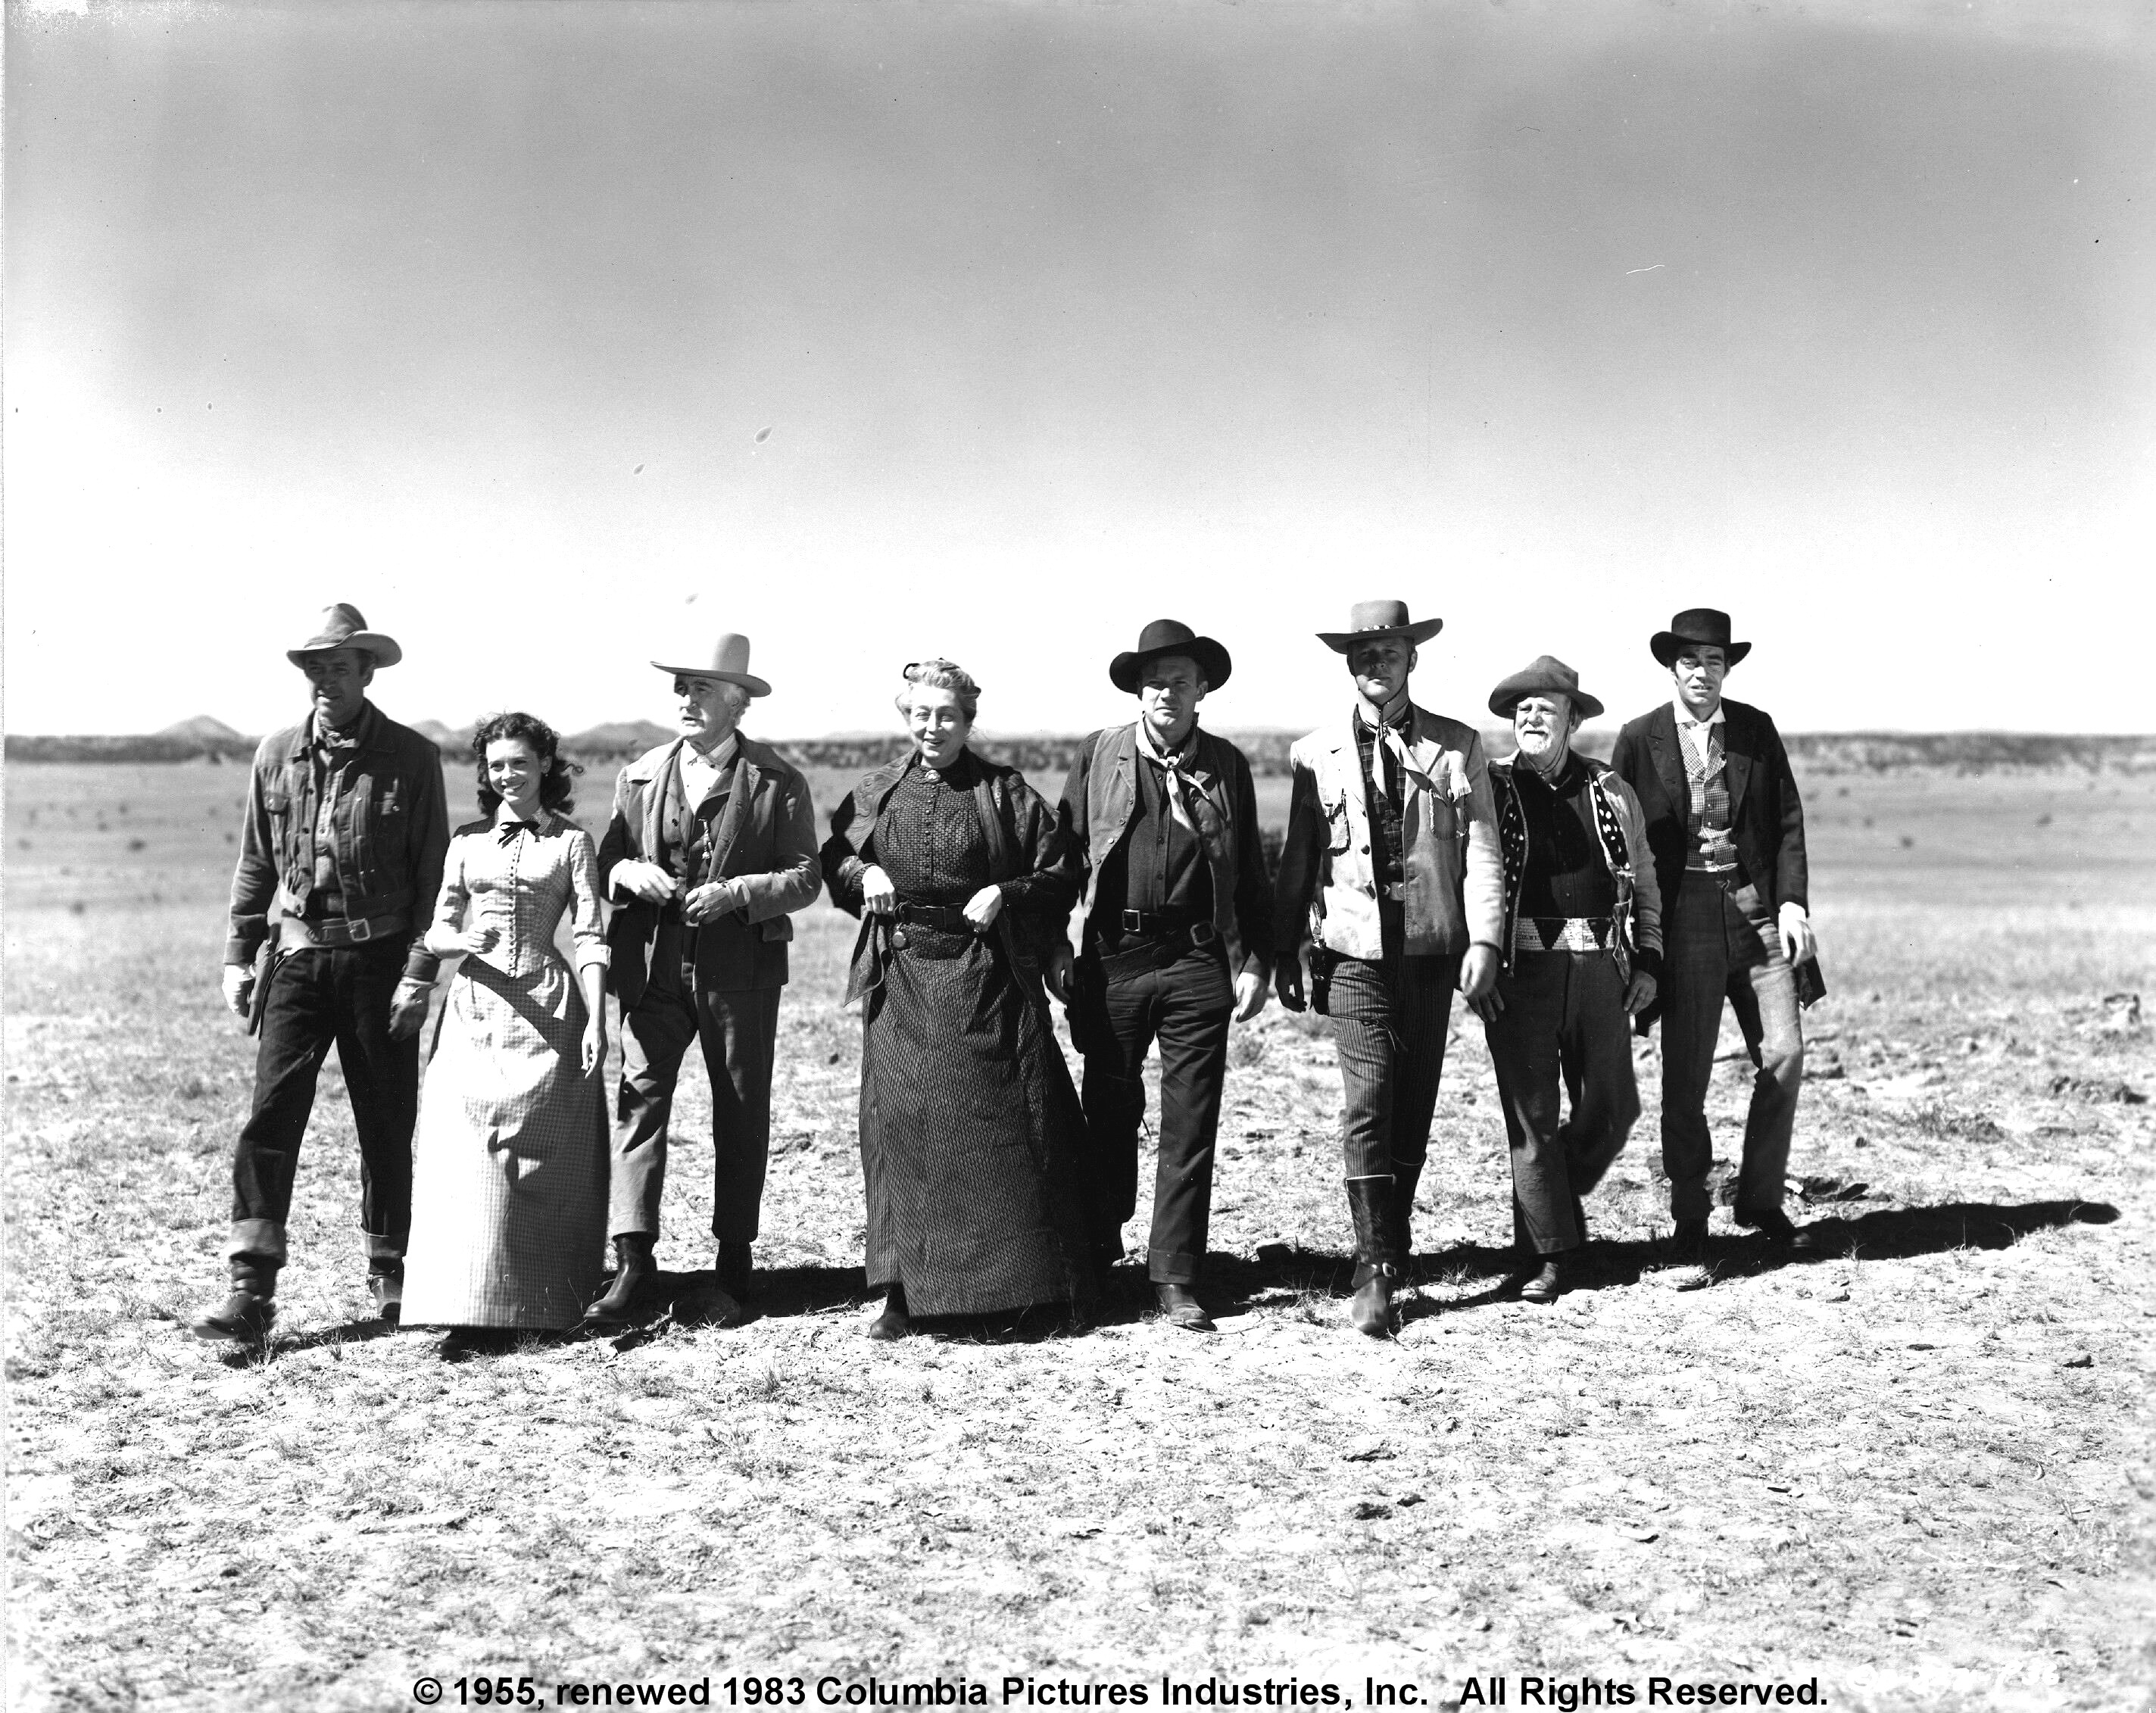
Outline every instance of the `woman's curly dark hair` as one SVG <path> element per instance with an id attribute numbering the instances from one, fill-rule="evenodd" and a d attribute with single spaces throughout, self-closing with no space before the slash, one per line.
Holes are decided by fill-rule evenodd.
<path id="1" fill-rule="evenodd" d="M 584 770 L 559 755 L 559 737 L 552 728 L 536 717 L 518 710 L 494 715 L 480 723 L 470 746 L 476 764 L 478 804 L 483 815 L 492 818 L 503 799 L 488 783 L 486 751 L 491 742 L 508 739 L 522 739 L 536 755 L 548 765 L 541 782 L 540 798 L 543 808 L 566 816 L 573 810 L 573 778 Z"/>

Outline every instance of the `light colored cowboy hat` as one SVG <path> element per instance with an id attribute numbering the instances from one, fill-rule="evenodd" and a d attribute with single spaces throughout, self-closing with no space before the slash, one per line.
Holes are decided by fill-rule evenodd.
<path id="1" fill-rule="evenodd" d="M 751 645 L 748 637 L 729 632 L 719 636 L 706 664 L 671 664 L 655 659 L 649 664 L 672 676 L 699 676 L 712 678 L 744 688 L 753 698 L 771 695 L 771 685 L 748 672 Z"/>
<path id="2" fill-rule="evenodd" d="M 1563 695 L 1584 720 L 1598 717 L 1605 710 L 1604 703 L 1579 690 L 1577 672 L 1553 656 L 1542 655 L 1526 668 L 1502 680 L 1491 695 L 1488 705 L 1494 715 L 1510 719 L 1519 700 L 1532 695 Z"/>
<path id="3" fill-rule="evenodd" d="M 1674 615 L 1669 630 L 1656 633 L 1650 640 L 1650 649 L 1657 661 L 1666 668 L 1672 665 L 1686 644 L 1717 646 L 1724 651 L 1727 665 L 1733 667 L 1747 656 L 1752 647 L 1752 643 L 1731 641 L 1732 622 L 1728 614 L 1716 608 L 1688 609 Z"/>
<path id="4" fill-rule="evenodd" d="M 1317 633 L 1318 639 L 1337 652 L 1345 654 L 1358 644 L 1388 637 L 1399 637 L 1414 645 L 1437 633 L 1442 628 L 1442 618 L 1411 623 L 1407 603 L 1396 600 L 1372 600 L 1355 603 L 1351 609 L 1349 631 Z"/>
<path id="5" fill-rule="evenodd" d="M 1164 654 L 1186 655 L 1196 663 L 1209 689 L 1217 689 L 1229 680 L 1232 668 L 1229 652 L 1216 640 L 1195 634 L 1188 627 L 1172 619 L 1158 619 L 1143 627 L 1134 649 L 1116 654 L 1108 668 L 1111 683 L 1122 692 L 1136 694 L 1141 674 L 1150 659 Z"/>
<path id="6" fill-rule="evenodd" d="M 389 635 L 367 629 L 362 613 L 350 603 L 336 603 L 322 610 L 311 639 L 286 651 L 288 659 L 295 665 L 304 665 L 306 655 L 346 647 L 367 651 L 377 668 L 394 665 L 402 659 L 401 646 Z"/>

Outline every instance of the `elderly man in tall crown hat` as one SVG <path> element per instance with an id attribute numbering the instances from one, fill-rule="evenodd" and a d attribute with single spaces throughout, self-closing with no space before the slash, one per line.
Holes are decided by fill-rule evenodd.
<path id="1" fill-rule="evenodd" d="M 753 1254 L 768 1157 L 772 1076 L 781 990 L 788 979 L 791 915 L 813 902 L 820 888 L 813 809 L 804 777 L 775 751 L 737 730 L 751 700 L 769 695 L 771 685 L 749 672 L 750 640 L 730 633 L 697 664 L 650 664 L 671 678 L 680 736 L 635 759 L 619 776 L 611 822 L 598 851 L 602 888 L 618 906 L 609 929 L 609 984 L 621 1002 L 624 1066 L 617 1107 L 608 1220 L 618 1260 L 614 1280 L 587 1313 L 598 1326 L 626 1324 L 650 1304 L 673 1097 L 682 1059 L 691 1044 L 700 1044 L 712 1090 L 714 1146 L 713 1232 L 721 1291 L 738 1300 L 753 1293 Z"/>
<path id="2" fill-rule="evenodd" d="M 227 1002 L 259 1035 L 254 1105 L 235 1148 L 229 1299 L 192 1323 L 205 1339 L 261 1340 L 271 1326 L 299 1150 L 311 1115 L 319 1070 L 333 1042 L 346 1085 L 361 1151 L 362 1218 L 373 1301 L 384 1321 L 398 1320 L 411 1213 L 412 1137 L 417 1113 L 418 1041 L 439 962 L 423 941 L 441 878 L 449 834 L 439 754 L 432 741 L 382 715 L 366 695 L 377 670 L 399 663 L 402 649 L 346 603 L 324 610 L 305 640 L 285 653 L 311 685 L 307 719 L 264 738 L 253 762 L 231 895 L 223 983 Z"/>
<path id="3" fill-rule="evenodd" d="M 1068 831 L 1065 860 L 1081 890 L 1080 958 L 1060 946 L 1049 967 L 1050 983 L 1070 1007 L 1083 1054 L 1096 1258 L 1105 1264 L 1121 1256 L 1121 1228 L 1135 1213 L 1145 1057 L 1158 1039 L 1162 1060 L 1162 1116 L 1147 1271 L 1169 1324 L 1201 1332 L 1214 1326 L 1195 1293 L 1206 1249 L 1213 1167 L 1230 1022 L 1248 1020 L 1264 1006 L 1270 968 L 1271 908 L 1250 766 L 1240 749 L 1199 727 L 1199 705 L 1232 670 L 1227 649 L 1174 620 L 1147 623 L 1133 649 L 1117 654 L 1108 667 L 1111 683 L 1139 701 L 1137 720 L 1089 734 L 1068 774 L 1060 808 Z"/>
<path id="4" fill-rule="evenodd" d="M 1356 604 L 1347 631 L 1318 634 L 1345 661 L 1355 692 L 1351 711 L 1293 745 L 1291 813 L 1276 883 L 1276 989 L 1288 1010 L 1305 1009 L 1304 955 L 1309 962 L 1310 1005 L 1332 1018 L 1346 1095 L 1343 1153 L 1357 1259 L 1350 1324 L 1373 1337 L 1390 1331 L 1393 1290 L 1412 1253 L 1410 1210 L 1425 1159 L 1455 987 L 1473 1003 L 1488 992 L 1498 972 L 1503 904 L 1502 866 L 1485 757 L 1475 728 L 1415 705 L 1408 693 L 1419 644 L 1441 628 L 1442 620 L 1412 621 L 1406 603 L 1387 599 Z"/>
<path id="5" fill-rule="evenodd" d="M 1510 1149 L 1515 1238 L 1522 1299 L 1548 1304 L 1564 1289 L 1571 1258 L 1586 1241 L 1583 1202 L 1622 1149 L 1640 1111 L 1632 1059 L 1630 1018 L 1653 1002 L 1661 958 L 1661 900 L 1642 812 L 1632 789 L 1611 769 L 1571 748 L 1581 721 L 1602 714 L 1603 703 L 1580 690 L 1576 672 L 1548 654 L 1497 685 L 1488 706 L 1513 726 L 1516 754 L 1490 767 L 1504 868 L 1505 931 L 1502 973 L 1478 1003 L 1504 1108 Z M 1570 1117 L 1559 1122 L 1563 1090 L 1571 1095 Z"/>
<path id="6" fill-rule="evenodd" d="M 1722 697 L 1725 675 L 1749 654 L 1750 643 L 1732 641 L 1728 614 L 1706 608 L 1682 612 L 1650 640 L 1650 652 L 1673 677 L 1673 698 L 1623 726 L 1611 762 L 1641 801 L 1662 891 L 1662 1150 L 1671 1187 L 1675 1259 L 1696 1264 L 1706 1259 L 1712 1144 L 1704 1110 L 1725 998 L 1734 1010 L 1755 1068 L 1733 1209 L 1737 1223 L 1799 1252 L 1815 1248 L 1815 1236 L 1790 1222 L 1782 1206 L 1804 1060 L 1799 1006 L 1824 995 L 1808 914 L 1808 864 L 1801 802 L 1787 754 L 1773 721 L 1760 710 Z"/>

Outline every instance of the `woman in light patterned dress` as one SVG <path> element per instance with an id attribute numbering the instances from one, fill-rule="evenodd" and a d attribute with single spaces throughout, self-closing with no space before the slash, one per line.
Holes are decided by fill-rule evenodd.
<path id="1" fill-rule="evenodd" d="M 460 954 L 426 1073 L 415 1146 L 414 1210 L 407 1269 L 403 1324 L 452 1327 L 445 1354 L 505 1341 L 517 1331 L 573 1327 L 600 1284 L 607 1232 L 608 1152 L 603 1093 L 606 965 L 595 850 L 589 835 L 566 818 L 575 767 L 560 756 L 556 733 L 532 715 L 511 712 L 485 721 L 473 738 L 483 819 L 459 828 L 450 843 L 428 948 L 447 957 Z M 571 918 L 574 976 L 554 943 L 563 915 Z"/>

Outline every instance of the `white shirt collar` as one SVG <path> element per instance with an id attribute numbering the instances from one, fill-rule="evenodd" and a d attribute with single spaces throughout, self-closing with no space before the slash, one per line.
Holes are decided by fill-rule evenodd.
<path id="1" fill-rule="evenodd" d="M 1726 723 L 1724 705 L 1718 701 L 1713 712 L 1704 721 L 1699 720 L 1685 704 L 1681 696 L 1672 697 L 1672 706 L 1678 726 L 1697 725 L 1711 726 Z"/>
<path id="2" fill-rule="evenodd" d="M 684 761 L 691 766 L 701 767 L 715 772 L 724 770 L 732 762 L 739 749 L 738 732 L 730 732 L 717 747 L 707 756 L 691 741 L 684 739 Z"/>

